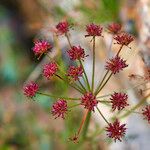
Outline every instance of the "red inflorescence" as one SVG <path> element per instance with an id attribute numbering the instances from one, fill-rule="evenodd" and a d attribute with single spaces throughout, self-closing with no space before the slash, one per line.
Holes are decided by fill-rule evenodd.
<path id="1" fill-rule="evenodd" d="M 113 74 L 115 74 L 119 72 L 119 71 L 124 69 L 124 68 L 128 66 L 126 63 L 126 60 L 121 59 L 119 56 L 117 56 L 113 58 L 106 62 L 106 67 L 105 65 L 106 70 L 108 70 L 112 71 Z"/>
<path id="2" fill-rule="evenodd" d="M 111 23 L 110 26 L 109 24 L 107 28 L 110 33 L 114 34 L 118 34 L 119 33 L 121 29 L 121 25 L 117 23 Z"/>
<path id="3" fill-rule="evenodd" d="M 79 79 L 79 77 L 81 77 L 83 73 L 83 69 L 82 66 L 77 67 L 73 66 L 70 66 L 68 72 L 68 74 L 67 75 L 73 78 L 75 81 Z"/>
<path id="4" fill-rule="evenodd" d="M 113 124 L 111 122 L 107 128 L 106 126 L 106 130 L 108 133 L 107 132 L 108 137 L 114 139 L 115 143 L 116 141 L 117 140 L 121 141 L 121 139 L 125 134 L 126 130 L 125 125 L 127 124 L 124 124 L 120 125 L 120 122 L 118 120 L 117 118 Z"/>
<path id="5" fill-rule="evenodd" d="M 58 68 L 58 66 L 56 62 L 51 62 L 49 63 L 44 65 L 43 70 L 43 74 L 47 79 L 51 79 L 49 78 L 51 77 L 57 72 Z"/>
<path id="6" fill-rule="evenodd" d="M 128 46 L 134 39 L 133 36 L 129 35 L 131 34 L 125 33 L 121 33 L 117 35 L 113 38 L 117 41 L 117 44 Z"/>
<path id="7" fill-rule="evenodd" d="M 62 21 L 64 22 L 60 22 L 56 25 L 57 33 L 61 35 L 64 34 L 66 34 L 69 30 L 69 23 L 66 21 Z"/>
<path id="8" fill-rule="evenodd" d="M 85 105 L 83 106 L 90 111 L 94 111 L 94 107 L 97 106 L 98 102 L 96 99 L 96 97 L 90 92 L 86 92 L 88 93 L 85 93 L 83 97 L 81 99 L 81 105 Z"/>
<path id="9" fill-rule="evenodd" d="M 26 97 L 32 97 L 30 98 L 34 97 L 39 88 L 38 84 L 34 83 L 35 82 L 31 82 L 29 83 L 23 87 L 24 95 L 28 96 Z"/>
<path id="10" fill-rule="evenodd" d="M 62 99 L 59 99 L 58 101 L 53 104 L 52 109 L 51 111 L 53 116 L 56 116 L 55 119 L 58 117 L 63 117 L 61 118 L 65 119 L 65 114 L 66 114 L 68 110 L 67 101 Z"/>
<path id="11" fill-rule="evenodd" d="M 78 46 L 74 46 L 69 50 L 67 51 L 69 56 L 71 60 L 78 60 L 82 59 L 86 57 L 84 49 L 79 46 L 77 47 Z"/>
<path id="12" fill-rule="evenodd" d="M 116 93 L 116 92 L 112 95 L 111 96 L 110 100 L 111 100 L 113 112 L 115 109 L 121 110 L 130 104 L 127 103 L 128 97 L 128 95 L 124 93 Z"/>
<path id="13" fill-rule="evenodd" d="M 147 105 L 143 110 L 142 115 L 143 113 L 144 119 L 146 119 L 150 124 L 150 105 Z"/>
<path id="14" fill-rule="evenodd" d="M 98 36 L 102 36 L 102 32 L 103 28 L 99 25 L 93 24 L 93 23 L 86 26 L 87 35 L 85 35 L 85 37 L 90 36 L 94 36 L 92 37 Z"/>
<path id="15" fill-rule="evenodd" d="M 35 54 L 35 55 L 39 55 L 40 56 L 45 53 L 50 49 L 53 47 L 48 43 L 49 42 L 42 40 L 44 41 L 36 41 L 34 46 L 33 49 L 32 49 Z"/>

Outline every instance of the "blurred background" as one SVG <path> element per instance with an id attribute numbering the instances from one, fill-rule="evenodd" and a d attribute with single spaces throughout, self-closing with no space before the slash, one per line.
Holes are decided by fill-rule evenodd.
<path id="1" fill-rule="evenodd" d="M 99 134 L 101 130 L 105 125 L 96 111 L 92 117 L 89 130 L 90 138 L 80 144 L 72 144 L 67 138 L 75 133 L 80 123 L 82 111 L 82 109 L 75 109 L 69 113 L 69 115 L 65 121 L 53 118 L 50 113 L 50 107 L 55 100 L 48 97 L 36 96 L 36 100 L 32 101 L 23 96 L 22 89 L 24 82 L 31 81 L 35 81 L 39 83 L 44 92 L 52 92 L 55 94 L 77 96 L 75 92 L 66 85 L 60 82 L 56 79 L 47 82 L 41 75 L 42 71 L 42 65 L 49 60 L 44 56 L 39 62 L 32 52 L 33 42 L 36 39 L 47 39 L 55 46 L 51 55 L 59 61 L 64 70 L 71 62 L 66 56 L 65 51 L 68 47 L 65 37 L 56 38 L 51 32 L 59 21 L 66 19 L 74 24 L 74 30 L 71 31 L 71 41 L 76 44 L 80 44 L 86 48 L 88 55 L 91 47 L 90 40 L 84 38 L 85 32 L 85 25 L 90 22 L 99 23 L 105 26 L 109 23 L 114 22 L 118 22 L 122 24 L 124 30 L 134 35 L 136 40 L 131 44 L 132 49 L 125 48 L 124 58 L 128 58 L 129 67 L 126 71 L 117 76 L 112 78 L 108 87 L 102 92 L 105 94 L 116 89 L 130 88 L 138 82 L 142 82 L 142 76 L 145 75 L 147 68 L 150 68 L 150 0 L 61 0 L 0 0 L 0 150 L 64 150 L 68 149 L 95 150 L 149 150 L 150 146 L 149 140 L 150 138 L 150 126 L 141 118 L 138 115 L 134 114 L 124 120 L 128 126 L 128 132 L 125 139 L 121 144 L 120 142 L 114 143 L 106 139 L 105 133 Z M 111 38 L 107 32 L 105 38 L 96 41 L 97 49 L 96 67 L 97 79 L 99 79 L 104 70 L 104 66 Z M 144 96 L 139 94 L 138 89 L 128 91 L 131 104 L 135 104 Z M 128 75 L 133 73 L 140 74 L 138 81 L 131 82 L 128 78 Z M 91 61 L 90 56 L 86 62 L 86 69 L 90 76 L 90 71 Z M 105 114 L 109 116 L 110 109 L 101 106 Z M 117 50 L 117 45 L 113 45 L 112 53 Z"/>

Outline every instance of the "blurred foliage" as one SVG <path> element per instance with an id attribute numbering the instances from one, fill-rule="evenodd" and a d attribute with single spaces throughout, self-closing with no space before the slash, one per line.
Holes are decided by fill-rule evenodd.
<path id="1" fill-rule="evenodd" d="M 119 12 L 120 4 L 119 6 L 120 1 L 118 0 L 90 0 L 88 1 L 82 0 L 82 2 L 79 8 L 81 11 L 82 12 L 84 13 L 85 17 L 87 17 L 89 22 L 101 23 L 102 22 L 118 21 L 119 19 Z"/>

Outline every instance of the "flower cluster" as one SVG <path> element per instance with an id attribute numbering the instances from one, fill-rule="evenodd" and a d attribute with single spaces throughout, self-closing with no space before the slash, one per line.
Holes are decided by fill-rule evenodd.
<path id="1" fill-rule="evenodd" d="M 56 25 L 57 33 L 61 35 L 64 34 L 66 34 L 69 30 L 69 23 L 67 21 L 63 21 L 61 22 Z"/>
<path id="2" fill-rule="evenodd" d="M 116 92 L 112 95 L 111 96 L 110 100 L 111 100 L 113 112 L 115 109 L 121 110 L 130 104 L 127 103 L 128 95 L 124 93 L 118 93 Z"/>
<path id="3" fill-rule="evenodd" d="M 108 137 L 114 139 L 115 143 L 116 141 L 117 140 L 121 141 L 121 139 L 125 134 L 126 131 L 125 124 L 120 125 L 120 123 L 117 118 L 112 124 L 111 122 L 107 128 L 106 126 L 106 130 L 108 133 L 107 132 Z"/>
<path id="4" fill-rule="evenodd" d="M 49 63 L 44 65 L 43 70 L 43 75 L 48 79 L 49 79 L 57 72 L 58 68 L 58 66 L 56 62 L 51 62 Z"/>
<path id="5" fill-rule="evenodd" d="M 111 71 L 113 74 L 119 73 L 119 71 L 120 71 L 127 67 L 129 65 L 126 64 L 126 60 L 124 60 L 118 56 L 115 57 L 106 62 L 106 66 L 105 66 L 107 70 Z"/>
<path id="6" fill-rule="evenodd" d="M 39 57 L 43 54 L 47 52 L 48 50 L 52 48 L 52 47 L 48 42 L 43 40 L 41 41 L 37 40 L 35 43 L 34 47 L 33 48 L 33 53 L 34 51 L 35 55 L 39 55 Z"/>
<path id="7" fill-rule="evenodd" d="M 100 25 L 92 24 L 94 23 L 87 25 L 86 27 L 87 35 L 85 35 L 86 37 L 89 36 L 95 36 L 93 37 L 97 36 L 101 36 L 102 34 L 102 29 L 103 29 Z"/>
<path id="8" fill-rule="evenodd" d="M 119 33 L 121 34 L 117 34 L 114 38 L 117 42 L 117 44 L 128 46 L 134 39 L 133 36 L 127 33 Z"/>
<path id="9" fill-rule="evenodd" d="M 86 57 L 84 49 L 79 46 L 72 46 L 72 48 L 71 49 L 67 51 L 69 56 L 71 60 L 77 60 L 84 59 Z"/>
<path id="10" fill-rule="evenodd" d="M 68 110 L 67 106 L 68 108 L 67 103 L 64 99 L 59 99 L 58 101 L 53 104 L 52 109 L 51 111 L 53 116 L 56 116 L 55 119 L 58 117 L 62 117 L 64 119 L 65 118 L 65 114 L 66 114 Z"/>
<path id="11" fill-rule="evenodd" d="M 117 23 L 111 23 L 113 24 L 109 24 L 107 28 L 109 32 L 115 35 L 119 33 L 121 30 L 121 25 Z"/>
<path id="12" fill-rule="evenodd" d="M 68 70 L 67 76 L 69 76 L 76 81 L 77 79 L 78 81 L 80 76 L 81 77 L 83 73 L 83 69 L 82 66 L 77 67 L 73 66 L 70 66 Z"/>
<path id="13" fill-rule="evenodd" d="M 87 109 L 90 111 L 94 111 L 94 108 L 97 106 L 98 102 L 96 99 L 96 97 L 90 92 L 86 93 L 85 93 L 81 99 L 81 105 L 82 105 Z"/>
<path id="14" fill-rule="evenodd" d="M 146 119 L 150 124 L 150 105 L 148 105 L 141 111 L 143 111 L 142 113 L 143 115 L 145 120 Z"/>
<path id="15" fill-rule="evenodd" d="M 84 37 L 90 36 L 94 39 L 92 41 L 93 46 L 92 68 L 88 68 L 90 73 L 92 70 L 92 75 L 90 76 L 91 82 L 89 82 L 89 76 L 87 75 L 85 67 L 83 62 L 86 56 L 85 53 L 84 48 L 81 48 L 81 46 L 72 45 L 69 35 L 70 25 L 67 21 L 63 21 L 56 25 L 57 35 L 65 35 L 66 40 L 68 40 L 68 45 L 70 49 L 66 51 L 69 57 L 72 62 L 72 64 L 76 64 L 76 66 L 69 66 L 66 72 L 62 71 L 59 66 L 54 60 L 49 62 L 43 66 L 43 76 L 50 80 L 52 76 L 58 77 L 61 80 L 80 93 L 78 98 L 68 97 L 61 97 L 60 94 L 56 95 L 49 94 L 38 91 L 39 87 L 36 83 L 32 82 L 24 86 L 24 94 L 28 97 L 33 98 L 37 93 L 43 95 L 55 98 L 58 100 L 52 105 L 51 110 L 52 115 L 56 118 L 60 117 L 64 119 L 69 111 L 75 107 L 80 106 L 84 107 L 84 114 L 81 123 L 77 132 L 74 137 L 70 139 L 76 143 L 77 142 L 85 122 L 88 118 L 89 121 L 90 113 L 94 112 L 93 113 L 97 110 L 101 116 L 107 124 L 106 130 L 108 137 L 116 141 L 118 140 L 121 141 L 125 134 L 126 130 L 126 124 L 121 124 L 119 120 L 117 119 L 112 123 L 108 121 L 103 113 L 99 108 L 98 105 L 100 102 L 100 105 L 108 103 L 108 107 L 111 104 L 113 112 L 114 110 L 123 111 L 128 105 L 128 95 L 124 93 L 120 92 L 114 92 L 109 99 L 109 94 L 102 96 L 98 96 L 99 92 L 103 89 L 108 82 L 112 75 L 114 75 L 122 70 L 127 67 L 126 60 L 120 57 L 120 52 L 123 46 L 127 46 L 133 41 L 133 37 L 127 33 L 121 32 L 121 25 L 114 23 L 110 24 L 107 29 L 112 34 L 113 34 L 112 38 L 116 40 L 121 46 L 117 53 L 110 59 L 106 63 L 105 69 L 107 70 L 102 80 L 97 81 L 98 85 L 95 85 L 95 56 L 96 40 L 97 36 L 102 36 L 103 29 L 100 25 L 92 24 L 87 25 L 85 29 L 87 33 Z M 32 49 L 35 54 L 40 56 L 48 51 L 52 47 L 49 43 L 45 41 L 39 41 L 35 43 L 34 49 Z M 143 109 L 142 113 L 145 119 L 147 119 L 150 123 L 150 106 L 148 105 Z M 75 105 L 70 106 L 69 101 L 75 102 Z M 71 78 L 75 82 L 69 82 Z M 102 97 L 106 97 L 106 100 L 101 99 Z"/>
<path id="16" fill-rule="evenodd" d="M 26 84 L 23 89 L 24 93 L 27 97 L 32 97 L 30 98 L 34 97 L 39 88 L 38 84 L 34 83 L 35 82 L 31 82 L 27 84 Z"/>

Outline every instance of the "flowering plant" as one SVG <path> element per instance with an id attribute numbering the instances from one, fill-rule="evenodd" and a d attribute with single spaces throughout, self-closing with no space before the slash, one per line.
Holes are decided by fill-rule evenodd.
<path id="1" fill-rule="evenodd" d="M 124 46 L 129 47 L 129 44 L 134 40 L 133 36 L 127 33 L 121 31 L 121 25 L 114 23 L 110 24 L 107 29 L 111 35 L 112 33 L 113 39 L 117 42 L 114 44 L 119 44 L 120 48 L 114 56 L 106 61 L 105 68 L 106 72 L 102 79 L 96 87 L 95 84 L 95 50 L 96 38 L 103 37 L 103 26 L 94 24 L 93 23 L 86 26 L 86 32 L 85 38 L 92 38 L 93 47 L 92 52 L 92 67 L 92 73 L 91 77 L 92 79 L 92 83 L 90 83 L 84 67 L 83 62 L 88 56 L 85 51 L 80 45 L 76 46 L 71 43 L 69 35 L 70 25 L 66 20 L 57 24 L 56 27 L 56 35 L 60 36 L 64 35 L 68 41 L 69 47 L 67 51 L 68 56 L 74 63 L 75 61 L 76 66 L 71 65 L 66 72 L 62 78 L 58 71 L 61 71 L 59 65 L 53 59 L 47 64 L 44 65 L 43 70 L 43 75 L 46 79 L 50 80 L 54 76 L 55 76 L 66 83 L 80 93 L 81 96 L 77 98 L 56 96 L 43 93 L 39 91 L 39 86 L 34 82 L 29 83 L 24 86 L 24 94 L 28 97 L 33 98 L 37 94 L 39 94 L 54 97 L 59 99 L 52 105 L 51 112 L 55 119 L 59 117 L 65 119 L 66 116 L 70 109 L 74 108 L 76 106 L 83 106 L 85 110 L 81 123 L 77 132 L 72 138 L 68 138 L 74 142 L 78 142 L 82 130 L 84 130 L 84 133 L 87 132 L 87 128 L 89 124 L 90 114 L 96 110 L 98 111 L 100 115 L 104 120 L 108 126 L 104 129 L 107 133 L 107 136 L 112 139 L 121 141 L 125 134 L 126 130 L 126 124 L 121 124 L 119 120 L 122 117 L 115 118 L 113 122 L 110 122 L 99 108 L 98 105 L 100 103 L 107 103 L 112 107 L 112 112 L 117 111 L 121 111 L 125 109 L 129 106 L 127 93 L 123 92 L 115 92 L 109 95 L 110 97 L 108 101 L 100 99 L 106 96 L 98 96 L 98 95 L 106 85 L 112 76 L 124 70 L 128 65 L 126 61 L 121 57 L 121 52 Z M 32 51 L 40 58 L 43 54 L 47 54 L 47 52 L 53 48 L 47 41 L 36 41 Z M 141 113 L 144 117 L 150 124 L 150 106 L 148 105 L 143 109 Z M 147 97 L 145 97 L 142 101 L 133 107 L 128 111 L 121 117 L 127 116 L 137 108 L 144 102 Z M 75 101 L 76 105 L 69 107 L 68 105 L 69 101 Z M 84 125 L 86 127 L 83 129 Z"/>

